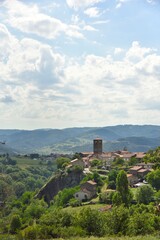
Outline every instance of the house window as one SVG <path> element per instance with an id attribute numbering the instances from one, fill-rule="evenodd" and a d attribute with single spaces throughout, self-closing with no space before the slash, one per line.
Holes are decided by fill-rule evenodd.
<path id="1" fill-rule="evenodd" d="M 78 197 L 78 194 L 76 194 L 76 197 Z"/>

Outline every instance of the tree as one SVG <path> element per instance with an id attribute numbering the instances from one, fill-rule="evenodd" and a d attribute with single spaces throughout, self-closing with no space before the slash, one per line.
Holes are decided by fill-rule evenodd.
<path id="1" fill-rule="evenodd" d="M 127 176 L 125 171 L 123 170 L 121 170 L 118 174 L 116 180 L 116 189 L 120 196 L 119 195 L 119 199 L 121 199 L 122 203 L 126 204 L 124 205 L 127 206 L 128 206 L 131 201 L 132 197 L 131 193 L 129 189 Z"/>
<path id="2" fill-rule="evenodd" d="M 29 206 L 27 206 L 26 210 L 24 212 L 25 217 L 28 218 L 40 218 L 40 217 L 45 211 L 47 207 L 47 204 L 43 201 L 45 200 L 42 200 L 34 199 Z"/>
<path id="3" fill-rule="evenodd" d="M 82 153 L 79 153 L 77 152 L 73 155 L 72 160 L 73 160 L 77 158 L 77 159 L 81 159 L 82 157 Z"/>
<path id="4" fill-rule="evenodd" d="M 115 192 L 113 195 L 112 200 L 113 205 L 119 206 L 120 205 L 123 203 L 122 200 L 121 194 L 119 192 Z"/>
<path id="5" fill-rule="evenodd" d="M 83 209 L 82 209 L 79 214 L 77 223 L 78 225 L 79 226 L 87 232 L 87 235 L 102 236 L 105 234 L 105 221 L 104 217 L 101 213 L 96 210 L 92 209 L 88 207 Z"/>
<path id="6" fill-rule="evenodd" d="M 14 184 L 14 188 L 16 196 L 18 197 L 22 196 L 22 195 L 25 191 L 25 184 L 24 184 L 21 182 L 17 182 Z"/>
<path id="7" fill-rule="evenodd" d="M 93 175 L 93 179 L 97 184 L 98 186 L 102 186 L 104 184 L 102 179 L 100 175 L 96 172 L 94 172 Z"/>
<path id="8" fill-rule="evenodd" d="M 106 214 L 106 227 L 109 234 L 124 234 L 125 236 L 129 220 L 129 210 L 122 205 L 121 206 L 115 207 L 112 208 L 112 211 L 108 211 Z"/>
<path id="9" fill-rule="evenodd" d="M 97 167 L 102 165 L 102 164 L 101 160 L 95 159 L 94 158 L 91 162 L 91 167 Z"/>
<path id="10" fill-rule="evenodd" d="M 0 179 L 0 200 L 4 202 L 10 197 L 14 195 L 14 193 L 12 185 L 8 183 L 7 182 Z"/>
<path id="11" fill-rule="evenodd" d="M 153 188 L 151 186 L 147 185 L 144 185 L 140 187 L 137 189 L 136 195 L 136 199 L 138 203 L 141 203 L 148 204 L 152 201 L 154 193 Z"/>
<path id="12" fill-rule="evenodd" d="M 160 190 L 160 169 L 158 169 L 156 170 L 151 172 L 147 174 L 147 179 L 148 183 L 150 183 L 154 189 L 155 188 L 157 189 L 155 190 Z"/>
<path id="13" fill-rule="evenodd" d="M 68 188 L 68 189 L 66 188 L 61 191 L 60 190 L 56 196 L 55 195 L 54 202 L 55 206 L 61 206 L 63 207 L 67 205 L 65 204 L 68 204 L 71 198 L 72 199 L 74 197 L 74 193 L 78 192 L 76 191 L 78 190 L 80 190 L 76 187 L 72 188 Z"/>
<path id="14" fill-rule="evenodd" d="M 115 181 L 116 183 L 117 174 L 118 176 L 118 171 L 114 169 L 110 171 L 108 175 L 108 181 L 110 182 L 111 181 Z"/>
<path id="15" fill-rule="evenodd" d="M 70 161 L 70 159 L 65 157 L 60 157 L 56 159 L 57 168 L 60 169 L 64 169 L 64 165 L 65 167 L 67 163 L 68 164 Z"/>
<path id="16" fill-rule="evenodd" d="M 20 215 L 14 215 L 11 220 L 10 228 L 10 232 L 14 234 L 15 232 L 16 234 L 17 230 L 19 230 L 20 229 L 22 224 L 21 225 L 21 220 L 19 216 Z"/>
<path id="17" fill-rule="evenodd" d="M 131 157 L 128 162 L 129 167 L 130 166 L 133 166 L 137 164 L 138 162 L 138 161 L 135 157 Z"/>
<path id="18" fill-rule="evenodd" d="M 113 161 L 113 165 L 123 165 L 125 161 L 123 161 L 125 160 L 119 157 L 118 157 L 114 159 L 116 160 Z"/>
<path id="19" fill-rule="evenodd" d="M 116 189 L 116 180 L 118 173 L 118 171 L 114 169 L 110 171 L 108 175 L 108 188 L 115 189 Z"/>
<path id="20" fill-rule="evenodd" d="M 149 234 L 153 233 L 154 229 L 154 218 L 152 213 L 148 213 L 144 212 L 143 213 L 135 212 L 130 218 L 130 220 L 128 226 L 128 235 L 142 235 Z"/>

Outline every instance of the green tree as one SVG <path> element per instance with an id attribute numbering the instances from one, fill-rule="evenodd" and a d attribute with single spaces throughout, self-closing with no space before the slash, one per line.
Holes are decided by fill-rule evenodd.
<path id="1" fill-rule="evenodd" d="M 14 234 L 15 233 L 20 229 L 22 224 L 21 225 L 21 220 L 19 216 L 20 215 L 14 215 L 11 220 L 10 228 L 10 232 Z"/>
<path id="2" fill-rule="evenodd" d="M 113 161 L 113 165 L 123 165 L 125 161 L 123 161 L 125 160 L 119 157 L 118 157 Z"/>
<path id="3" fill-rule="evenodd" d="M 124 205 L 127 206 L 130 204 L 132 197 L 132 195 L 129 188 L 127 176 L 125 171 L 123 170 L 121 170 L 118 174 L 116 180 L 116 189 L 120 196 L 119 195 L 119 199 L 121 199 L 122 203 L 126 204 Z"/>
<path id="4" fill-rule="evenodd" d="M 160 190 L 160 169 L 156 169 L 158 170 L 153 171 L 149 173 L 148 173 L 146 178 L 148 182 L 149 183 L 153 186 L 152 187 L 156 189 L 156 190 Z"/>
<path id="5" fill-rule="evenodd" d="M 114 169 L 113 169 L 109 172 L 108 176 L 108 180 L 109 182 L 112 181 L 116 182 L 117 174 L 118 176 L 118 171 Z"/>
<path id="6" fill-rule="evenodd" d="M 93 175 L 93 179 L 97 184 L 98 186 L 102 186 L 104 183 L 100 175 L 96 172 L 94 172 Z"/>
<path id="7" fill-rule="evenodd" d="M 112 200 L 113 205 L 119 206 L 120 205 L 123 203 L 121 195 L 119 192 L 115 192 L 113 195 Z"/>
<path id="8" fill-rule="evenodd" d="M 16 196 L 19 197 L 25 192 L 25 184 L 21 182 L 17 182 L 14 184 L 14 188 Z"/>
<path id="9" fill-rule="evenodd" d="M 93 159 L 91 162 L 91 167 L 97 167 L 102 165 L 102 161 L 97 159 Z"/>
<path id="10" fill-rule="evenodd" d="M 72 160 L 73 160 L 77 158 L 77 159 L 81 159 L 82 157 L 82 153 L 79 153 L 77 152 L 73 155 Z"/>
<path id="11" fill-rule="evenodd" d="M 133 166 L 137 164 L 138 162 L 138 161 L 135 157 L 131 157 L 128 162 L 129 167 L 130 166 Z"/>
<path id="12" fill-rule="evenodd" d="M 141 213 L 135 212 L 130 218 L 130 220 L 128 225 L 128 229 L 127 231 L 128 235 L 142 235 L 149 234 L 153 233 L 154 229 L 154 215 L 151 213 L 147 213 L 145 212 Z"/>
<path id="13" fill-rule="evenodd" d="M 57 168 L 60 169 L 64 169 L 64 165 L 65 167 L 67 163 L 68 164 L 70 161 L 70 159 L 65 157 L 60 157 L 56 159 Z"/>
<path id="14" fill-rule="evenodd" d="M 107 232 L 110 234 L 121 234 L 125 235 L 126 233 L 129 220 L 129 212 L 128 208 L 125 208 L 122 204 L 121 206 L 115 207 L 112 208 L 112 211 L 107 212 L 106 215 L 106 224 Z"/>
<path id="15" fill-rule="evenodd" d="M 148 204 L 153 200 L 154 192 L 152 187 L 148 185 L 144 185 L 140 187 L 137 189 L 136 195 L 136 199 L 138 203 Z"/>
<path id="16" fill-rule="evenodd" d="M 108 175 L 108 188 L 112 189 L 116 189 L 116 180 L 118 173 L 118 171 L 114 169 L 110 171 Z"/>
<path id="17" fill-rule="evenodd" d="M 32 218 L 39 219 L 40 217 L 45 211 L 47 207 L 47 204 L 43 201 L 45 200 L 42 200 L 34 199 L 29 206 L 27 206 L 26 210 L 24 212 L 24 216 L 29 219 L 30 218 Z"/>
<path id="18" fill-rule="evenodd" d="M 56 206 L 60 206 L 65 207 L 67 203 L 68 204 L 70 200 L 71 199 L 75 196 L 73 196 L 75 192 L 76 193 L 78 189 L 77 187 L 74 188 L 68 188 L 68 189 L 66 188 L 61 191 L 60 190 L 56 196 L 55 195 L 54 202 L 55 202 L 54 205 Z"/>
<path id="19" fill-rule="evenodd" d="M 157 203 L 160 203 L 160 190 L 156 192 L 155 195 L 155 199 Z"/>
<path id="20" fill-rule="evenodd" d="M 25 239 L 29 240 L 33 239 L 37 239 L 38 232 L 38 228 L 35 226 L 27 226 L 29 227 L 25 228 L 24 233 Z"/>
<path id="21" fill-rule="evenodd" d="M 1 180 L 0 178 L 0 200 L 4 202 L 9 198 L 14 195 L 14 191 L 12 185 L 8 183 L 4 180 Z"/>
<path id="22" fill-rule="evenodd" d="M 32 198 L 33 198 L 33 194 L 35 193 L 31 192 L 28 191 L 24 193 L 23 194 L 20 199 L 23 204 L 26 205 L 30 203 Z"/>
<path id="23" fill-rule="evenodd" d="M 87 233 L 87 235 L 102 236 L 105 234 L 105 219 L 101 213 L 96 210 L 92 210 L 92 209 L 88 207 L 83 209 L 82 209 L 79 214 L 77 224 L 83 228 Z"/>

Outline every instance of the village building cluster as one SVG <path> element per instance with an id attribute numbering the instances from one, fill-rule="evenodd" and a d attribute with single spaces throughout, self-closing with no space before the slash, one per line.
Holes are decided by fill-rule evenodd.
<path id="1" fill-rule="evenodd" d="M 128 161 L 132 158 L 136 158 L 138 163 L 134 166 L 128 169 L 128 175 L 127 173 L 128 182 L 131 187 L 137 187 L 141 185 L 145 184 L 144 178 L 152 169 L 154 164 L 152 163 L 148 163 L 146 164 L 142 161 L 146 154 L 145 152 L 130 152 L 126 150 L 127 149 L 121 151 L 105 152 L 103 150 L 103 144 L 102 139 L 98 138 L 97 138 L 93 140 L 93 152 L 85 152 L 81 153 L 82 158 L 80 159 L 77 158 L 71 161 L 69 166 L 67 167 L 77 166 L 75 165 L 82 167 L 85 173 L 89 173 L 90 171 L 92 161 L 96 159 L 101 160 L 103 166 L 102 168 L 106 170 L 110 170 L 112 162 L 117 158 L 120 158 L 124 160 L 124 161 Z M 93 198 L 96 194 L 96 186 L 97 184 L 93 181 L 89 181 L 80 186 L 80 191 L 76 193 L 74 197 L 80 201 Z"/>
<path id="2" fill-rule="evenodd" d="M 142 162 L 143 159 L 146 154 L 147 153 L 141 152 L 129 152 L 128 150 L 124 150 L 120 151 L 121 150 L 110 152 L 104 152 L 103 149 L 103 144 L 102 139 L 98 138 L 93 140 L 93 152 L 83 152 L 81 153 L 82 157 L 82 159 L 75 159 L 70 162 L 71 166 L 79 165 L 80 166 L 84 168 L 89 168 L 91 167 L 91 163 L 94 159 L 98 159 L 102 161 L 104 167 L 109 168 L 109 167 L 114 160 L 114 159 L 119 158 L 121 158 L 125 160 L 125 161 L 129 161 L 132 157 L 136 158 L 139 162 Z"/>

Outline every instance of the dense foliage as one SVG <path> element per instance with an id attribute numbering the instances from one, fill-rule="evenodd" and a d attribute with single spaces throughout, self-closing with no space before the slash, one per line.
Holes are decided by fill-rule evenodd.
<path id="1" fill-rule="evenodd" d="M 62 238 L 67 239 L 71 238 L 76 239 L 79 237 L 84 237 L 88 238 L 92 236 L 102 237 L 105 236 L 134 236 L 152 234 L 158 235 L 160 227 L 160 206 L 158 205 L 160 201 L 160 193 L 159 188 L 160 176 L 158 160 L 156 162 L 156 169 L 147 175 L 146 180 L 151 183 L 136 189 L 131 189 L 128 185 L 127 174 L 124 170 L 118 169 L 111 170 L 105 178 L 99 175 L 96 171 L 87 175 L 82 182 L 93 180 L 97 183 L 99 195 L 95 200 L 97 204 L 90 202 L 82 203 L 74 198 L 74 193 L 80 190 L 80 186 L 73 188 L 64 189 L 60 191 L 49 205 L 42 199 L 35 198 L 37 191 L 47 180 L 55 170 L 56 163 L 64 172 L 64 166 L 69 163 L 67 158 L 60 158 L 54 163 L 39 163 L 35 166 L 20 167 L 17 163 L 11 165 L 12 161 L 5 162 L 1 157 L 0 166 L 0 233 L 5 235 L 9 233 L 11 237 L 16 236 L 18 240 L 25 239 L 45 239 Z M 108 189 L 112 182 L 115 186 L 115 190 Z M 75 172 L 81 170 L 74 168 Z M 134 200 L 134 204 L 132 204 L 132 197 Z M 111 191 L 107 195 L 107 190 Z M 95 160 L 94 168 L 97 163 Z"/>
<path id="2" fill-rule="evenodd" d="M 0 201 L 4 202 L 8 200 L 9 199 L 17 198 L 21 197 L 24 192 L 29 191 L 34 191 L 37 189 L 41 188 L 46 182 L 48 178 L 52 175 L 56 168 L 56 166 L 54 163 L 50 164 L 46 163 L 42 163 L 42 161 L 38 161 L 37 165 L 30 166 L 26 163 L 30 161 L 30 159 L 26 158 L 19 157 L 17 162 L 15 159 L 8 156 L 8 153 L 7 156 L 4 156 L 0 158 Z M 25 161 L 27 166 L 18 164 L 17 163 L 18 160 L 21 161 Z M 31 161 L 34 162 L 34 160 Z"/>

